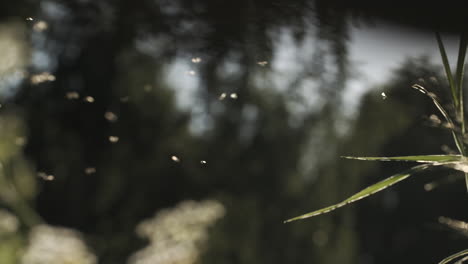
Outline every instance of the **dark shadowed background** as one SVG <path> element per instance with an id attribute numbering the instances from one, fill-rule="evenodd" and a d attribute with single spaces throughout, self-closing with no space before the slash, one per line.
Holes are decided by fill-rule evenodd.
<path id="1" fill-rule="evenodd" d="M 346 1 L 307 0 L 289 1 L 244 0 L 238 1 L 201 0 L 37 1 L 16 0 L 0 2 L 0 162 L 0 263 L 158 264 L 223 263 L 241 264 L 306 263 L 337 264 L 435 263 L 450 254 L 467 248 L 467 231 L 454 230 L 447 225 L 455 220 L 468 220 L 466 188 L 462 177 L 457 172 L 441 169 L 418 175 L 381 193 L 331 213 L 302 221 L 283 224 L 285 219 L 338 202 L 368 185 L 411 166 L 406 163 L 381 163 L 341 159 L 343 155 L 380 156 L 450 153 L 455 150 L 450 134 L 432 115 L 438 112 L 429 99 L 410 87 L 417 82 L 435 93 L 448 105 L 450 98 L 434 35 L 435 30 L 441 32 L 453 63 L 458 51 L 458 33 L 466 29 L 466 11 L 456 5 L 446 9 L 426 3 L 410 10 L 403 1 L 358 1 L 352 6 Z"/>

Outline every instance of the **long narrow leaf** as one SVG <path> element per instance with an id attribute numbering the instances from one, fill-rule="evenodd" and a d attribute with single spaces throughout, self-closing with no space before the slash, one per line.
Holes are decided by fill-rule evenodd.
<path id="1" fill-rule="evenodd" d="M 459 104 L 458 113 L 460 115 L 460 119 L 462 128 L 462 133 L 465 134 L 465 114 L 463 102 L 463 75 L 465 72 L 465 65 L 466 49 L 468 45 L 468 37 L 466 33 L 467 32 L 463 32 L 460 38 L 460 46 L 458 51 L 457 68 L 455 75 L 455 83 L 457 87 Z"/>
<path id="2" fill-rule="evenodd" d="M 446 258 L 439 262 L 439 264 L 446 264 L 455 259 L 463 256 L 468 255 L 468 249 L 464 250 L 460 252 L 454 254 Z"/>
<path id="3" fill-rule="evenodd" d="M 465 172 L 464 174 L 465 178 L 465 182 L 467 190 L 468 192 L 468 173 Z"/>
<path id="4" fill-rule="evenodd" d="M 436 163 L 459 162 L 463 160 L 463 156 L 459 155 L 417 155 L 415 156 L 407 156 L 385 157 L 361 157 L 347 156 L 343 156 L 343 158 L 360 160 L 373 161 L 405 161 L 409 162 L 432 163 Z"/>
<path id="5" fill-rule="evenodd" d="M 318 210 L 296 217 L 286 220 L 285 223 L 315 216 L 327 213 L 344 206 L 362 199 L 374 194 L 395 184 L 407 178 L 413 174 L 421 171 L 427 169 L 430 165 L 425 164 L 413 167 L 405 172 L 394 175 L 388 178 L 366 188 L 343 201 L 334 205 Z"/>
<path id="6" fill-rule="evenodd" d="M 454 130 L 455 126 L 454 122 L 452 120 L 437 98 L 436 95 L 428 91 L 422 86 L 418 84 L 415 84 L 411 87 L 428 96 L 432 101 L 449 125 L 450 128 L 452 128 L 451 131 L 454 141 L 460 153 L 461 154 L 465 156 L 465 149 L 463 143 L 461 139 Z"/>
<path id="7" fill-rule="evenodd" d="M 468 43 L 468 37 L 466 33 L 463 33 L 461 36 L 457 61 L 457 65 L 455 78 L 455 82 L 457 87 L 459 98 L 459 100 L 463 100 L 462 93 L 463 95 L 463 79 L 465 62 L 466 54 Z M 462 101 L 461 103 L 460 101 L 461 105 L 463 105 Z"/>
<path id="8" fill-rule="evenodd" d="M 451 91 L 453 100 L 454 102 L 455 108 L 458 108 L 459 99 L 458 98 L 458 93 L 455 82 L 454 82 L 453 78 L 448 59 L 441 37 L 439 33 L 436 33 L 436 37 L 441 55 L 444 67 Z"/>
<path id="9" fill-rule="evenodd" d="M 462 135 L 464 135 L 466 131 L 465 125 L 464 114 L 463 81 L 464 70 L 465 60 L 468 43 L 468 36 L 466 32 L 463 32 L 461 36 L 460 41 L 459 51 L 457 64 L 456 75 L 456 81 L 459 97 L 460 103 L 459 107 L 459 111 L 458 111 L 460 116 L 461 124 Z M 468 192 L 468 174 L 465 172 L 465 181 L 467 190 Z"/>
<path id="10" fill-rule="evenodd" d="M 446 217 L 441 216 L 441 217 L 438 218 L 439 223 L 446 226 L 448 228 L 455 232 L 463 235 L 467 237 L 468 239 L 468 222 L 466 222 L 459 220 L 453 219 Z"/>

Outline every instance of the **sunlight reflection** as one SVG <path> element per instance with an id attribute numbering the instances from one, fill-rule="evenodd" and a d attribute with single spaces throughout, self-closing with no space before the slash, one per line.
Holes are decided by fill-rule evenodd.
<path id="1" fill-rule="evenodd" d="M 65 96 L 67 99 L 71 100 L 75 99 L 79 99 L 79 95 L 80 96 L 78 92 L 67 92 Z"/>
<path id="2" fill-rule="evenodd" d="M 189 65 L 181 59 L 175 59 L 173 63 L 169 65 L 167 70 L 166 81 L 176 92 L 176 102 L 179 109 L 186 111 L 191 109 L 195 105 L 200 103 L 199 99 L 197 95 L 197 88 L 199 85 L 199 81 L 197 77 L 191 78 L 186 74 L 181 74 L 181 72 L 188 72 Z"/>
<path id="3" fill-rule="evenodd" d="M 88 175 L 96 173 L 96 168 L 92 167 L 87 167 L 86 169 L 85 167 L 84 173 Z"/>
<path id="4" fill-rule="evenodd" d="M 222 93 L 219 97 L 219 100 L 224 100 L 226 97 L 227 96 L 226 93 Z"/>
<path id="5" fill-rule="evenodd" d="M 196 72 L 192 70 L 185 72 L 189 75 L 194 76 L 196 75 Z"/>
<path id="6" fill-rule="evenodd" d="M 94 103 L 95 99 L 91 96 L 87 96 L 84 98 L 85 102 L 90 103 Z"/>
<path id="7" fill-rule="evenodd" d="M 53 75 L 47 72 L 43 72 L 43 73 L 33 75 L 30 77 L 31 83 L 36 85 L 41 83 L 49 81 L 51 82 L 56 80 L 56 77 Z"/>
<path id="8" fill-rule="evenodd" d="M 119 137 L 115 136 L 109 136 L 108 141 L 109 139 L 109 142 L 113 143 L 117 143 L 119 141 Z"/>
<path id="9" fill-rule="evenodd" d="M 194 57 L 196 58 L 192 58 L 191 61 L 194 63 L 200 63 L 202 61 L 200 57 Z"/>
<path id="10" fill-rule="evenodd" d="M 52 175 L 48 175 L 47 173 L 43 172 L 39 172 L 38 171 L 37 176 L 40 178 L 46 181 L 51 181 L 55 179 L 56 178 Z"/>
<path id="11" fill-rule="evenodd" d="M 175 162 L 180 162 L 180 159 L 176 156 L 172 155 L 174 156 L 171 156 L 171 160 Z"/>
<path id="12" fill-rule="evenodd" d="M 40 32 L 44 31 L 48 29 L 48 25 L 47 22 L 43 21 L 39 21 L 33 25 L 33 30 L 38 31 L 36 32 Z"/>
<path id="13" fill-rule="evenodd" d="M 118 120 L 118 116 L 114 113 L 110 111 L 107 111 L 104 115 L 105 119 L 109 121 L 110 122 L 116 122 Z"/>
<path id="14" fill-rule="evenodd" d="M 382 91 L 381 96 L 383 100 L 387 99 L 387 96 L 385 92 L 383 92 Z"/>

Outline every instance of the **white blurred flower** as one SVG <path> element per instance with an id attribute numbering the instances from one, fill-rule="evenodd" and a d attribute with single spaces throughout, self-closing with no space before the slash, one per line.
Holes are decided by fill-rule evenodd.
<path id="1" fill-rule="evenodd" d="M 31 232 L 28 246 L 21 260 L 21 264 L 93 264 L 97 263 L 96 257 L 89 251 L 78 232 L 71 229 L 41 225 L 34 228 Z"/>
<path id="2" fill-rule="evenodd" d="M 220 203 L 213 200 L 200 201 L 202 202 L 188 201 L 184 201 L 172 209 L 166 209 L 159 212 L 151 219 L 146 220 L 139 224 L 136 229 L 138 235 L 142 237 L 150 240 L 150 245 L 134 254 L 129 260 L 129 264 L 191 264 L 196 262 L 200 254 L 200 248 L 208 237 L 207 228 L 213 224 L 225 214 L 225 207 Z"/>

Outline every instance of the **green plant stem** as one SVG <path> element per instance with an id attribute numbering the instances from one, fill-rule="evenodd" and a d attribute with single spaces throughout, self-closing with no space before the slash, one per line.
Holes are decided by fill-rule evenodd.
<path id="1" fill-rule="evenodd" d="M 463 83 L 464 70 L 466 54 L 468 43 L 468 36 L 466 31 L 461 34 L 460 40 L 456 71 L 454 79 L 452 73 L 448 59 L 440 34 L 436 32 L 436 37 L 443 63 L 446 74 L 449 84 L 455 109 L 456 121 L 460 121 L 461 131 L 461 139 L 464 139 L 466 131 L 466 128 L 464 114 L 464 106 Z M 452 132 L 456 145 L 459 150 L 461 155 L 466 156 L 464 141 L 459 139 L 455 132 Z M 465 180 L 467 191 L 468 193 L 468 173 L 465 173 Z"/>
<path id="2" fill-rule="evenodd" d="M 465 32 L 461 34 L 460 41 L 458 57 L 457 65 L 457 69 L 455 77 L 456 84 L 458 92 L 459 102 L 459 107 L 458 111 L 459 111 L 461 125 L 462 135 L 464 135 L 465 131 L 464 109 L 463 86 L 464 67 L 467 48 L 468 42 L 468 37 L 466 33 L 467 32 Z"/>
<path id="3" fill-rule="evenodd" d="M 466 128 L 464 114 L 464 106 L 463 85 L 463 81 L 465 61 L 466 54 L 468 43 L 468 37 L 467 32 L 463 32 L 460 38 L 460 42 L 458 56 L 457 66 L 455 78 L 456 87 L 458 91 L 459 103 L 458 113 L 460 118 L 462 138 L 464 138 L 466 132 Z M 468 173 L 465 173 L 465 182 L 468 193 Z M 464 149 L 464 144 L 463 147 Z"/>
<path id="4" fill-rule="evenodd" d="M 454 254 L 446 258 L 439 262 L 439 264 L 444 264 L 448 263 L 453 260 L 463 256 L 468 255 L 468 249 L 466 250 L 464 250 L 460 252 Z"/>
<path id="5" fill-rule="evenodd" d="M 442 105 L 437 98 L 436 95 L 428 91 L 422 86 L 418 84 L 415 84 L 411 87 L 428 96 L 433 102 L 434 104 L 447 122 L 449 124 L 452 135 L 457 148 L 462 156 L 466 156 L 462 138 L 459 137 L 458 133 L 454 130 L 455 126 L 455 124 L 450 117 L 448 113 L 443 107 Z"/>
<path id="6" fill-rule="evenodd" d="M 459 109 L 459 101 L 458 97 L 459 93 L 457 90 L 457 87 L 453 78 L 448 59 L 440 34 L 436 31 L 436 37 L 438 44 L 439 49 L 444 67 L 451 91 L 453 101 L 455 108 L 455 109 Z"/>

